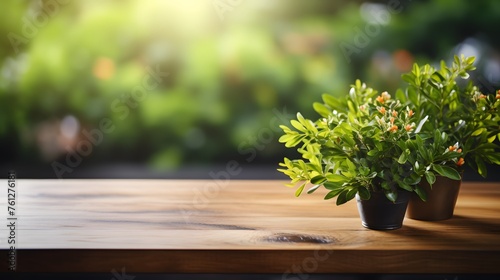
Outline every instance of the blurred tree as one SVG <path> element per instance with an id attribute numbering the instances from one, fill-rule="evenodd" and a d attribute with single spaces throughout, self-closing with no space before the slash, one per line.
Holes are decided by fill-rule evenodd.
<path id="1" fill-rule="evenodd" d="M 78 166 L 123 162 L 144 163 L 159 169 L 174 169 L 189 164 L 225 163 L 232 158 L 242 162 L 275 163 L 287 152 L 276 142 L 281 132 L 276 127 L 298 110 L 308 117 L 315 117 L 311 106 L 325 91 L 342 96 L 356 78 L 361 78 L 375 87 L 392 91 L 400 85 L 399 77 L 414 61 L 425 62 L 451 57 L 454 52 L 475 49 L 482 55 L 479 71 L 488 87 L 500 87 L 492 71 L 499 59 L 499 39 L 494 28 L 500 14 L 500 2 L 491 0 L 479 5 L 466 1 L 325 1 L 243 1 L 220 15 L 210 1 L 140 1 L 128 0 L 85 1 L 45 0 L 41 1 L 4 1 L 0 19 L 0 139 L 1 162 L 47 166 L 57 162 L 74 169 Z M 342 44 L 354 46 L 357 51 L 347 56 Z M 359 44 L 362 35 L 368 39 Z"/>

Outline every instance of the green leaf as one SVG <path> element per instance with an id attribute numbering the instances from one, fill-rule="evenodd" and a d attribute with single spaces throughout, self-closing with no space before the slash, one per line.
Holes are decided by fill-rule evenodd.
<path id="1" fill-rule="evenodd" d="M 490 153 L 488 153 L 484 155 L 491 163 L 498 165 L 500 165 L 500 154 Z"/>
<path id="2" fill-rule="evenodd" d="M 457 54 L 456 56 L 455 54 L 454 58 L 454 62 L 458 68 L 459 64 L 460 66 L 460 60 Z"/>
<path id="3" fill-rule="evenodd" d="M 302 135 L 295 135 L 294 137 L 289 140 L 285 143 L 285 147 L 289 147 L 287 148 L 293 147 L 300 143 L 304 138 L 304 136 Z"/>
<path id="4" fill-rule="evenodd" d="M 355 113 L 356 113 L 356 110 L 352 101 L 348 100 L 347 103 L 348 107 L 350 112 Z"/>
<path id="5" fill-rule="evenodd" d="M 315 111 L 319 114 L 324 117 L 328 117 L 331 113 L 331 110 L 330 110 L 325 106 L 322 104 L 318 102 L 314 102 L 316 103 L 313 103 L 313 107 Z"/>
<path id="6" fill-rule="evenodd" d="M 300 136 L 300 135 L 296 133 L 294 134 L 290 133 L 288 134 L 282 135 L 279 139 L 278 141 L 281 143 L 285 143 L 293 139 L 295 138 L 293 137 Z"/>
<path id="7" fill-rule="evenodd" d="M 278 142 L 283 143 L 285 143 L 289 141 L 291 137 L 290 135 L 282 135 L 278 140 Z"/>
<path id="8" fill-rule="evenodd" d="M 319 132 L 318 131 L 313 122 L 309 120 L 304 120 L 303 124 L 309 132 L 311 132 L 315 134 Z"/>
<path id="9" fill-rule="evenodd" d="M 466 62 L 468 65 L 472 65 L 474 63 L 475 59 L 475 57 L 473 56 L 468 57 L 466 58 Z"/>
<path id="10" fill-rule="evenodd" d="M 357 175 L 356 174 L 355 172 L 347 171 L 341 171 L 341 174 L 346 177 L 349 178 L 353 178 Z"/>
<path id="11" fill-rule="evenodd" d="M 415 83 L 414 82 L 415 76 L 412 74 L 410 73 L 406 73 L 402 75 L 402 77 L 403 81 L 404 81 L 411 85 Z"/>
<path id="12" fill-rule="evenodd" d="M 399 165 L 400 164 L 402 164 L 406 163 L 407 159 L 408 161 L 408 154 L 404 151 L 403 151 L 400 156 L 398 160 Z"/>
<path id="13" fill-rule="evenodd" d="M 303 124 L 305 121 L 305 119 L 299 111 L 297 114 L 297 120 L 301 123 Z"/>
<path id="14" fill-rule="evenodd" d="M 352 172 L 356 171 L 356 167 L 352 161 L 346 158 L 345 162 L 347 165 L 349 171 L 354 171 Z"/>
<path id="15" fill-rule="evenodd" d="M 290 128 L 284 125 L 279 125 L 279 129 L 280 128 L 286 133 L 287 133 L 291 132 Z"/>
<path id="16" fill-rule="evenodd" d="M 425 175 L 426 179 L 430 186 L 431 186 L 435 183 L 436 179 L 436 175 L 435 177 L 434 173 L 428 171 L 424 173 L 426 174 Z"/>
<path id="17" fill-rule="evenodd" d="M 442 176 L 455 180 L 461 180 L 460 173 L 459 175 L 458 171 L 452 168 L 447 166 L 437 165 L 432 165 L 432 169 L 437 173 Z"/>
<path id="18" fill-rule="evenodd" d="M 386 190 L 390 190 L 390 185 L 386 182 L 385 181 L 381 183 L 381 185 L 382 189 Z"/>
<path id="19" fill-rule="evenodd" d="M 432 161 L 431 158 L 430 152 L 425 148 L 424 144 L 419 143 L 418 147 L 418 151 L 422 157 L 426 162 L 428 162 Z"/>
<path id="20" fill-rule="evenodd" d="M 347 202 L 348 201 L 346 196 L 349 191 L 350 190 L 344 189 L 338 196 L 336 201 L 336 205 L 341 205 Z"/>
<path id="21" fill-rule="evenodd" d="M 481 134 L 485 131 L 486 131 L 486 128 L 480 128 L 476 130 L 472 133 L 472 136 L 477 136 Z"/>
<path id="22" fill-rule="evenodd" d="M 298 197 L 300 196 L 306 184 L 307 183 L 302 184 L 295 192 L 295 196 Z"/>
<path id="23" fill-rule="evenodd" d="M 323 101 L 329 106 L 335 109 L 338 109 L 342 107 L 340 102 L 335 98 L 332 96 L 328 94 L 323 94 L 322 97 Z"/>
<path id="24" fill-rule="evenodd" d="M 303 132 L 307 132 L 306 128 L 298 121 L 296 120 L 292 120 L 290 121 L 292 125 L 292 126 L 296 128 L 298 130 Z"/>
<path id="25" fill-rule="evenodd" d="M 285 169 L 278 169 L 278 171 L 283 172 L 283 173 L 291 178 L 297 177 L 297 176 L 293 170 Z"/>
<path id="26" fill-rule="evenodd" d="M 356 145 L 355 141 L 353 139 L 350 135 L 347 135 L 344 133 L 346 133 L 344 129 L 344 131 L 343 134 L 345 134 L 342 138 L 342 140 L 350 146 L 353 147 Z"/>
<path id="27" fill-rule="evenodd" d="M 326 182 L 323 184 L 326 189 L 332 190 L 343 189 L 344 187 L 343 188 L 343 183 L 337 182 Z"/>
<path id="28" fill-rule="evenodd" d="M 487 169 L 485 164 L 484 161 L 477 157 L 475 158 L 478 169 L 478 173 L 483 177 L 486 177 L 487 175 Z"/>
<path id="29" fill-rule="evenodd" d="M 311 194 L 318 189 L 321 185 L 314 185 L 314 186 L 310 188 L 307 192 L 307 194 Z"/>
<path id="30" fill-rule="evenodd" d="M 308 166 L 310 169 L 315 171 L 319 173 L 320 175 L 322 172 L 321 168 L 318 158 L 315 157 L 311 159 L 311 162 L 315 162 L 313 163 L 309 163 Z"/>
<path id="31" fill-rule="evenodd" d="M 500 146 L 497 145 L 493 143 L 483 143 L 485 144 L 481 144 L 476 148 L 479 150 L 483 150 L 485 152 L 489 152 L 486 150 L 491 149 L 499 149 L 500 147 Z"/>
<path id="32" fill-rule="evenodd" d="M 342 189 L 335 189 L 337 190 L 333 190 L 329 192 L 328 192 L 324 198 L 326 200 L 330 199 L 336 196 L 341 192 L 344 190 Z"/>
<path id="33" fill-rule="evenodd" d="M 421 200 L 426 201 L 427 201 L 427 194 L 424 189 L 419 186 L 416 186 L 415 191 Z"/>
<path id="34" fill-rule="evenodd" d="M 393 191 L 385 191 L 385 194 L 386 198 L 392 202 L 395 202 L 397 198 L 397 192 Z"/>
<path id="35" fill-rule="evenodd" d="M 286 172 L 290 170 L 286 169 L 277 169 L 277 171 L 285 173 Z"/>
<path id="36" fill-rule="evenodd" d="M 411 185 L 415 185 L 421 182 L 421 176 L 416 173 L 412 173 L 410 176 L 405 178 L 404 181 L 406 184 Z"/>
<path id="37" fill-rule="evenodd" d="M 346 178 L 343 176 L 339 174 L 328 174 L 327 176 L 326 174 L 326 179 L 331 182 L 342 182 L 346 181 Z"/>
<path id="38" fill-rule="evenodd" d="M 442 137 L 440 131 L 436 129 L 434 132 L 434 145 L 437 146 L 442 146 Z"/>
<path id="39" fill-rule="evenodd" d="M 412 187 L 410 185 L 403 181 L 399 181 L 398 184 L 399 187 L 406 190 L 411 192 L 412 191 L 413 191 Z"/>
<path id="40" fill-rule="evenodd" d="M 413 64 L 412 73 L 414 73 L 417 78 L 420 74 L 420 69 L 417 63 L 415 63 Z"/>
<path id="41" fill-rule="evenodd" d="M 396 99 L 402 101 L 400 102 L 405 103 L 407 100 L 407 98 L 403 90 L 399 89 L 397 89 L 396 94 Z"/>
<path id="42" fill-rule="evenodd" d="M 431 77 L 432 78 L 438 82 L 442 82 L 446 80 L 440 73 L 436 71 L 436 72 L 433 73 Z"/>
<path id="43" fill-rule="evenodd" d="M 421 120 L 418 125 L 416 129 L 415 128 L 415 133 L 419 133 L 425 123 L 428 119 L 429 116 L 427 116 Z"/>
<path id="44" fill-rule="evenodd" d="M 309 181 L 313 184 L 317 185 L 321 184 L 326 181 L 326 179 L 323 175 L 319 175 L 314 177 Z"/>
<path id="45" fill-rule="evenodd" d="M 428 84 L 438 91 L 440 91 L 442 86 L 440 83 L 437 83 L 432 81 L 428 81 Z"/>
<path id="46" fill-rule="evenodd" d="M 358 194 L 358 188 L 354 187 L 353 188 L 349 190 L 346 194 L 346 202 L 352 200 L 355 196 L 357 192 Z"/>
<path id="47" fill-rule="evenodd" d="M 370 191 L 367 188 L 363 187 L 359 187 L 358 190 L 357 189 L 359 195 L 361 199 L 366 200 L 370 199 L 371 195 Z"/>
<path id="48" fill-rule="evenodd" d="M 370 169 L 368 167 L 362 166 L 361 166 L 358 171 L 359 171 L 359 174 L 363 176 L 367 176 L 370 172 Z"/>
<path id="49" fill-rule="evenodd" d="M 418 161 L 415 161 L 415 165 L 414 163 L 415 167 L 416 172 L 417 171 L 421 170 L 420 165 Z"/>
<path id="50" fill-rule="evenodd" d="M 307 171 L 307 169 L 308 171 L 307 166 L 303 160 L 299 160 L 297 161 L 299 165 L 302 170 L 303 171 Z"/>

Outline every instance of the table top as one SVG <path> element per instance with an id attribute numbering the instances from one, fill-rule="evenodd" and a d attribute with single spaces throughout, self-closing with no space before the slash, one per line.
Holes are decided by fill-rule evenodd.
<path id="1" fill-rule="evenodd" d="M 16 271 L 31 272 L 107 272 L 124 268 L 127 272 L 176 273 L 294 273 L 298 271 L 310 273 L 500 273 L 500 183 L 462 183 L 454 218 L 438 222 L 417 221 L 406 218 L 401 229 L 389 231 L 375 231 L 362 227 L 355 201 L 337 207 L 334 200 L 322 200 L 326 191 L 319 190 L 313 194 L 294 198 L 294 190 L 283 186 L 287 182 L 269 180 L 40 180 L 17 179 L 15 213 Z M 7 260 L 9 228 L 4 226 L 1 230 L 0 271 L 8 271 Z M 8 226 L 7 191 L 1 191 L 0 196 L 4 221 Z M 0 180 L 3 185 L 7 187 L 7 180 Z"/>

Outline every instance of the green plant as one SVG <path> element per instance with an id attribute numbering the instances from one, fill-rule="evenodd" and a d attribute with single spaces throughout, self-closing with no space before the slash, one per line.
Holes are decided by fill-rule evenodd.
<path id="1" fill-rule="evenodd" d="M 322 117 L 315 121 L 304 118 L 299 112 L 296 120 L 291 121 L 292 128 L 282 125 L 284 135 L 278 140 L 290 148 L 297 146 L 301 159 L 284 159 L 279 170 L 290 177 L 291 183 L 287 185 L 293 187 L 300 183 L 294 195 L 299 196 L 309 183 L 313 186 L 306 193 L 311 193 L 322 186 L 328 190 L 325 199 L 337 197 L 336 204 L 340 205 L 354 198 L 357 192 L 362 199 L 369 199 L 372 192 L 383 191 L 388 199 L 394 202 L 397 198 L 398 189 L 414 191 L 425 201 L 426 193 L 417 185 L 424 176 L 431 185 L 435 180 L 435 173 L 454 179 L 460 178 L 458 172 L 447 165 L 456 162 L 462 154 L 456 149 L 450 151 L 448 136 L 437 131 L 433 136 L 435 140 L 433 145 L 427 146 L 425 140 L 418 134 L 429 117 L 417 116 L 412 108 L 394 99 L 386 91 L 381 94 L 357 80 L 346 97 L 338 100 L 327 94 L 323 95 L 323 103 L 314 103 L 313 107 Z"/>
<path id="2" fill-rule="evenodd" d="M 441 131 L 457 144 L 448 148 L 453 149 L 462 149 L 462 156 L 454 167 L 457 171 L 461 171 L 462 165 L 466 162 L 484 178 L 487 174 L 486 164 L 495 164 L 500 165 L 500 147 L 493 142 L 500 136 L 500 90 L 496 95 L 492 94 L 486 95 L 480 92 L 478 88 L 474 86 L 469 73 L 474 70 L 474 57 L 455 56 L 451 66 L 447 66 L 445 62 L 441 61 L 440 69 L 436 69 L 428 64 L 423 66 L 414 65 L 411 72 L 401 76 L 409 85 L 405 93 L 401 92 L 397 97 L 403 102 L 410 102 L 416 109 L 417 117 L 429 116 L 429 121 L 422 127 L 422 134 L 424 138 L 428 138 L 436 131 Z M 462 78 L 467 84 L 461 86 L 457 78 Z"/>

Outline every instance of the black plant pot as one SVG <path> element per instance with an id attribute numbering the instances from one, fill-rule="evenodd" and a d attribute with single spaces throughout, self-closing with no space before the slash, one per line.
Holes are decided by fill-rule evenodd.
<path id="1" fill-rule="evenodd" d="M 419 184 L 427 192 L 427 201 L 425 202 L 420 199 L 415 193 L 412 194 L 409 203 L 407 217 L 413 219 L 428 221 L 435 221 L 444 220 L 452 218 L 459 193 L 461 182 L 461 180 L 454 180 L 441 176 L 437 176 L 434 184 L 431 188 L 425 179 Z"/>
<path id="2" fill-rule="evenodd" d="M 398 190 L 398 195 L 397 199 L 394 203 L 387 199 L 383 192 L 372 192 L 370 200 L 362 200 L 357 194 L 356 197 L 359 213 L 362 221 L 362 225 L 367 228 L 377 230 L 389 230 L 401 228 L 404 218 L 411 192 L 403 190 Z"/>

